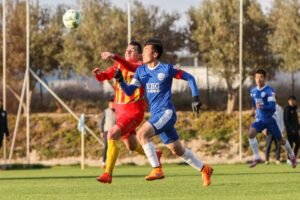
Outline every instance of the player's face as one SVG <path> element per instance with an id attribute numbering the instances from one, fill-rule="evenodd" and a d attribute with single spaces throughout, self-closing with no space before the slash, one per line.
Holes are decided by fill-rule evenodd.
<path id="1" fill-rule="evenodd" d="M 155 61 L 157 57 L 157 52 L 154 52 L 151 45 L 146 45 L 143 49 L 143 53 L 142 55 L 143 59 L 143 63 L 150 63 Z"/>
<path id="2" fill-rule="evenodd" d="M 265 78 L 263 74 L 257 74 L 259 73 L 255 74 L 255 81 L 257 86 L 259 87 L 263 87 L 265 84 Z"/>
<path id="3" fill-rule="evenodd" d="M 132 45 L 128 45 L 125 52 L 125 59 L 128 61 L 135 62 L 139 60 L 140 60 L 141 56 L 141 54 L 139 54 L 136 47 Z"/>
<path id="4" fill-rule="evenodd" d="M 289 101 L 288 99 L 288 104 L 291 106 L 296 106 L 297 104 L 297 102 L 295 100 L 291 99 Z"/>
<path id="5" fill-rule="evenodd" d="M 109 102 L 108 107 L 112 109 L 113 109 L 113 104 L 114 106 L 113 102 Z"/>

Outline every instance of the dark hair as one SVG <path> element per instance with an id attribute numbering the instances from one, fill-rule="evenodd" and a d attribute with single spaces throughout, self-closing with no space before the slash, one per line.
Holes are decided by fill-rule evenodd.
<path id="1" fill-rule="evenodd" d="M 256 70 L 255 74 L 262 74 L 266 79 L 266 74 L 267 74 L 265 70 L 261 69 L 257 69 L 259 70 Z"/>
<path id="2" fill-rule="evenodd" d="M 159 59 L 161 56 L 163 52 L 163 46 L 160 40 L 156 39 L 150 39 L 147 41 L 146 42 L 144 46 L 151 45 L 152 47 L 152 49 L 153 51 L 158 53 L 158 55 L 157 59 Z"/>
<path id="3" fill-rule="evenodd" d="M 114 100 L 115 99 L 111 98 L 107 101 L 110 102 L 114 102 Z"/>
<path id="4" fill-rule="evenodd" d="M 137 50 L 137 51 L 140 55 L 142 52 L 142 47 L 140 43 L 136 41 L 132 41 L 128 44 L 134 46 L 135 46 Z"/>
<path id="5" fill-rule="evenodd" d="M 292 95 L 287 99 L 290 100 L 296 100 L 296 96 Z"/>

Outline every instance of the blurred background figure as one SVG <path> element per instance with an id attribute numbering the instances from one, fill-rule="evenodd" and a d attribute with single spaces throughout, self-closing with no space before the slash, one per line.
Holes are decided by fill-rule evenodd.
<path id="1" fill-rule="evenodd" d="M 285 107 L 284 112 L 284 121 L 287 134 L 287 138 L 290 144 L 294 151 L 295 156 L 297 159 L 297 155 L 300 143 L 299 138 L 299 123 L 297 111 L 297 101 L 295 96 L 290 96 L 288 100 L 288 105 Z M 288 156 L 287 163 L 290 163 L 289 157 Z M 294 145 L 294 149 L 293 147 Z"/>
<path id="2" fill-rule="evenodd" d="M 0 101 L 0 149 L 2 146 L 4 135 L 5 134 L 6 136 L 7 141 L 9 138 L 9 132 L 7 118 L 7 112 L 3 110 L 3 103 L 1 98 Z"/>
<path id="3" fill-rule="evenodd" d="M 104 111 L 102 115 L 100 127 L 101 132 L 101 136 L 103 139 L 104 144 L 102 158 L 101 168 L 105 169 L 106 165 L 106 161 L 107 145 L 107 134 L 109 129 L 115 125 L 115 112 L 113 107 L 114 101 L 114 99 L 110 99 L 108 102 L 108 106 Z"/>

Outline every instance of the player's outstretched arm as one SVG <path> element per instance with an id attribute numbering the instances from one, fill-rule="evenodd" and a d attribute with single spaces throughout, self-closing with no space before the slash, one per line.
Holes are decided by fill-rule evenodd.
<path id="1" fill-rule="evenodd" d="M 125 93 L 126 95 L 131 96 L 138 87 L 134 85 L 131 85 L 133 84 L 127 85 L 127 84 L 124 80 L 122 73 L 123 72 L 119 69 L 117 69 L 114 75 L 114 77 L 119 83 L 122 89 Z"/>
<path id="2" fill-rule="evenodd" d="M 102 59 L 106 60 L 111 59 L 112 59 L 118 62 L 124 66 L 124 68 L 125 68 L 130 71 L 135 72 L 138 66 L 139 66 L 143 63 L 139 62 L 135 63 L 131 63 L 126 60 L 122 57 L 116 54 L 109 52 L 103 52 L 101 55 Z"/>
<path id="3" fill-rule="evenodd" d="M 130 71 L 135 72 L 137 68 L 141 65 L 142 65 L 142 64 L 141 60 L 140 62 L 133 63 L 129 62 L 122 57 L 116 54 L 114 54 L 114 58 L 113 59 L 118 62 L 122 64 L 124 67 L 125 68 Z"/>
<path id="4" fill-rule="evenodd" d="M 92 70 L 92 74 L 94 75 L 97 80 L 101 82 L 105 80 L 110 80 L 114 77 L 114 73 L 115 73 L 116 68 L 114 65 L 112 66 L 106 70 L 102 72 L 101 71 L 99 68 L 95 68 Z"/>

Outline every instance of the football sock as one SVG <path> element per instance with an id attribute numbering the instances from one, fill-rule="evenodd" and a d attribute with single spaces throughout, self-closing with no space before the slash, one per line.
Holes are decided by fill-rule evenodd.
<path id="1" fill-rule="evenodd" d="M 284 145 L 284 146 L 286 149 L 290 158 L 296 157 L 295 156 L 295 155 L 291 147 L 289 142 L 288 141 L 287 139 L 286 142 Z"/>
<path id="2" fill-rule="evenodd" d="M 119 152 L 119 148 L 117 142 L 119 141 L 115 140 L 108 139 L 108 145 L 107 154 L 106 167 L 105 172 L 110 174 L 111 175 L 117 159 Z"/>
<path id="3" fill-rule="evenodd" d="M 256 160 L 260 159 L 258 147 L 258 143 L 256 138 L 249 138 L 248 141 L 249 139 L 249 143 L 254 155 L 254 157 Z"/>
<path id="4" fill-rule="evenodd" d="M 134 151 L 142 155 L 145 155 L 144 149 L 143 149 L 142 145 L 138 143 L 138 144 Z"/>
<path id="5" fill-rule="evenodd" d="M 160 166 L 156 152 L 156 150 L 153 143 L 152 142 L 148 142 L 150 143 L 147 143 L 143 145 L 142 146 L 144 150 L 145 154 L 148 159 L 150 163 L 153 168 L 160 167 Z"/>
<path id="6" fill-rule="evenodd" d="M 185 151 L 183 155 L 181 156 L 184 161 L 192 167 L 199 171 L 203 168 L 203 163 L 199 160 L 197 159 L 193 153 L 193 152 L 186 148 L 185 147 Z"/>

